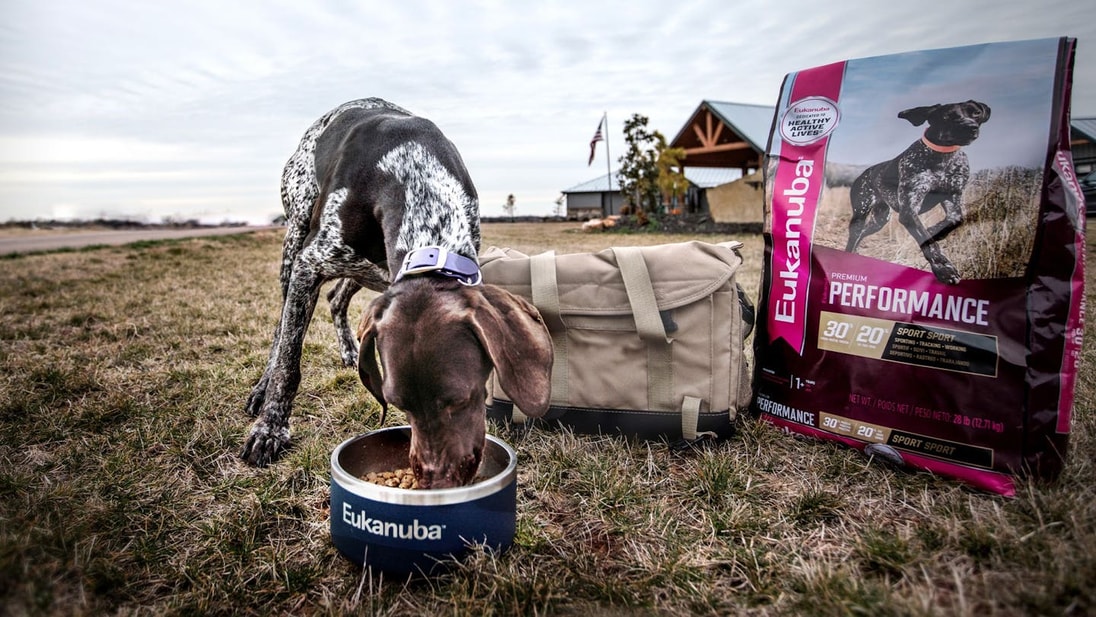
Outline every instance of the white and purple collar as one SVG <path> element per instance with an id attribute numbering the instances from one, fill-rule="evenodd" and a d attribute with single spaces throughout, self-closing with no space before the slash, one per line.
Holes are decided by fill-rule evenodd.
<path id="1" fill-rule="evenodd" d="M 398 281 L 406 276 L 432 273 L 458 280 L 461 284 L 471 286 L 479 285 L 482 281 L 482 275 L 477 262 L 459 254 L 451 252 L 440 246 L 428 246 L 409 251 L 406 255 L 402 265 L 393 282 Z"/>

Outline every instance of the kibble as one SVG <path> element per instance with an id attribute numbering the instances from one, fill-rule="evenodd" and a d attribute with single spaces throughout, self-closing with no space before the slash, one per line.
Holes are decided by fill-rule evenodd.
<path id="1" fill-rule="evenodd" d="M 384 486 L 397 488 L 410 489 L 419 489 L 418 483 L 414 476 L 413 470 L 409 467 L 391 471 L 375 472 L 367 472 L 363 478 L 365 481 Z"/>
<path id="2" fill-rule="evenodd" d="M 415 478 L 412 469 L 409 467 L 390 471 L 376 472 L 368 472 L 360 478 L 366 481 L 383 486 L 406 489 L 420 489 L 419 482 Z M 487 476 L 478 473 L 473 480 L 471 484 L 476 484 L 486 480 Z"/>

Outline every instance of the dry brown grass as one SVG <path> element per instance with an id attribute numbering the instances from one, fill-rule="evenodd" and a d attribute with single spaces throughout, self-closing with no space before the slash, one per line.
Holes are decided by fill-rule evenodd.
<path id="1" fill-rule="evenodd" d="M 835 445 L 793 438 L 745 417 L 736 436 L 691 455 L 674 454 L 662 444 L 493 427 L 519 451 L 519 515 L 516 545 L 502 556 L 478 553 L 443 576 L 413 583 L 368 577 L 336 553 L 328 535 L 329 453 L 342 439 L 377 427 L 380 411 L 353 374 L 340 366 L 327 309 L 321 305 L 304 345 L 304 378 L 294 411 L 294 446 L 282 461 L 266 469 L 250 468 L 235 456 L 250 421 L 242 411 L 251 384 L 261 373 L 277 312 L 280 233 L 268 233 L 27 256 L 0 260 L 0 601 L 0 614 L 250 614 L 513 615 L 517 614 L 822 615 L 1081 615 L 1096 612 L 1096 425 L 1096 371 L 1082 370 L 1067 472 L 1052 486 L 1025 485 L 1015 500 L 982 494 L 928 474 L 897 472 Z M 691 239 L 653 235 L 580 234 L 569 225 L 486 225 L 483 243 L 563 252 Z M 756 298 L 762 240 L 745 236 L 743 281 Z M 1096 366 L 1096 326 L 1089 319 L 1084 364 Z M 1096 233 L 1090 232 L 1088 270 L 1095 272 Z"/>
<path id="2" fill-rule="evenodd" d="M 1040 177 L 1037 170 L 1006 168 L 974 175 L 963 196 L 963 223 L 940 243 L 941 249 L 958 269 L 961 277 L 967 279 L 1016 277 L 1023 275 L 1034 243 L 1038 208 L 1038 192 Z M 888 223 L 878 232 L 863 240 L 858 250 L 860 254 L 909 267 L 931 271 L 919 246 L 905 227 L 899 222 L 897 214 L 892 213 Z M 815 232 L 816 244 L 845 250 L 851 213 L 849 186 L 826 187 L 820 200 Z M 937 207 L 922 215 L 922 221 L 927 228 L 943 219 L 943 208 Z"/>

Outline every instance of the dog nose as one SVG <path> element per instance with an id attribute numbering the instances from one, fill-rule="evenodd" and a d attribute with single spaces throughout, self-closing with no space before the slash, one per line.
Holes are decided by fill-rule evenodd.
<path id="1" fill-rule="evenodd" d="M 457 478 L 452 475 L 436 469 L 422 468 L 421 472 L 416 469 L 415 476 L 418 481 L 419 487 L 423 489 L 437 489 L 452 488 L 462 486 L 462 484 Z"/>
<path id="2" fill-rule="evenodd" d="M 439 489 L 463 486 L 472 482 L 479 465 L 478 457 L 474 454 L 470 454 L 455 462 L 440 461 L 434 462 L 417 460 L 411 466 L 421 489 Z"/>

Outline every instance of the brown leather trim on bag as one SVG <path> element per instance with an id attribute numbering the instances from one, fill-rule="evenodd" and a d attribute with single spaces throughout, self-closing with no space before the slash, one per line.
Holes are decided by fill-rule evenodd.
<path id="1" fill-rule="evenodd" d="M 525 426 L 547 426 L 562 425 L 582 434 L 607 434 L 618 433 L 643 439 L 665 439 L 672 442 L 682 439 L 681 412 L 661 412 L 638 410 L 601 409 L 551 406 L 545 417 L 525 422 Z M 720 438 L 728 438 L 734 434 L 734 422 L 728 410 L 698 413 L 697 424 L 697 434 L 713 433 Z M 511 424 L 513 405 L 510 401 L 496 398 L 487 408 L 488 418 L 507 425 Z"/>

